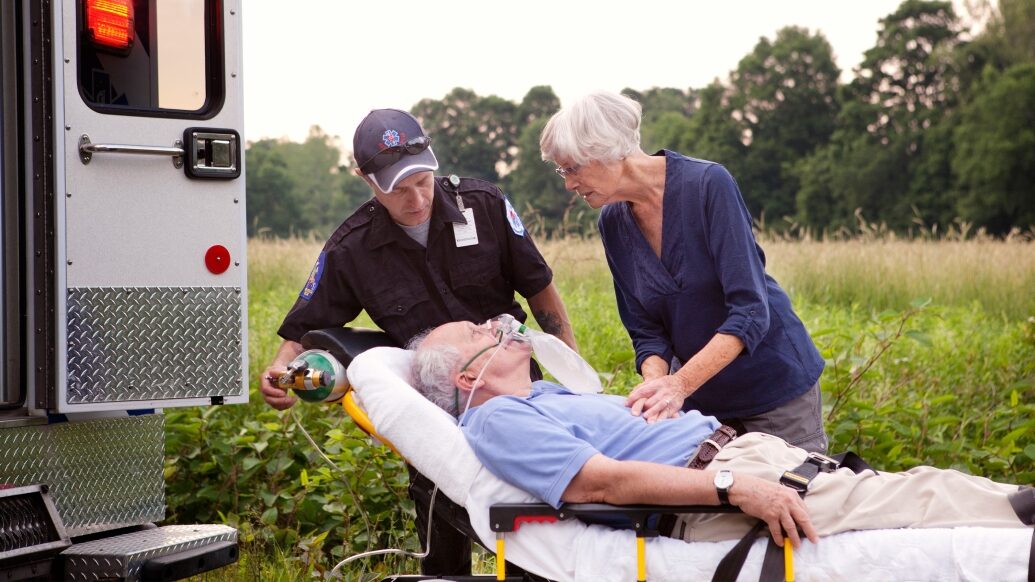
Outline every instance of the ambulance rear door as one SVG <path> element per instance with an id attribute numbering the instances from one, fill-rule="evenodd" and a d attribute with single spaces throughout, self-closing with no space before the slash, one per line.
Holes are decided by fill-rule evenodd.
<path id="1" fill-rule="evenodd" d="M 38 337 L 31 350 L 37 371 L 32 387 L 36 410 L 66 413 L 247 402 L 247 299 L 240 0 L 53 0 L 54 117 L 55 154 L 53 335 L 50 346 Z M 56 369 L 50 380 L 38 372 L 50 360 Z M 46 306 L 36 305 L 33 316 L 46 319 Z M 53 361 L 43 352 L 53 348 Z"/>

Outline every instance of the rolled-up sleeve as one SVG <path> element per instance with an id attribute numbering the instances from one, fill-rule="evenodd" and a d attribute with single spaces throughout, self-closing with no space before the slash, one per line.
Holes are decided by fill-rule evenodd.
<path id="1" fill-rule="evenodd" d="M 716 332 L 736 336 L 744 343 L 746 351 L 751 355 L 767 333 L 769 328 L 769 312 L 763 256 L 755 241 L 751 228 L 751 219 L 735 181 L 726 169 L 718 165 L 712 165 L 703 176 L 704 208 L 709 249 L 723 290 L 728 316 Z"/>

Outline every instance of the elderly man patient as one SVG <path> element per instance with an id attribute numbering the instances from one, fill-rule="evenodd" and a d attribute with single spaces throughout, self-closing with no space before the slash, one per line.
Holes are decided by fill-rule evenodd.
<path id="1" fill-rule="evenodd" d="M 902 473 L 853 472 L 845 468 L 815 475 L 803 500 L 794 489 L 778 483 L 782 474 L 803 464 L 810 453 L 768 434 L 752 433 L 728 438 L 729 429 L 713 418 L 694 411 L 653 423 L 631 413 L 620 396 L 576 394 L 563 387 L 546 381 L 531 382 L 529 375 L 530 346 L 518 338 L 508 337 L 488 323 L 457 322 L 441 325 L 413 343 L 416 348 L 412 373 L 414 386 L 434 403 L 460 418 L 461 428 L 478 458 L 493 474 L 556 507 L 563 502 L 603 502 L 615 504 L 731 504 L 740 507 L 744 514 L 681 515 L 670 532 L 688 541 L 736 539 L 747 533 L 759 517 L 766 522 L 776 542 L 782 545 L 784 532 L 796 547 L 800 542 L 799 528 L 809 540 L 843 531 L 911 527 L 1018 527 L 1032 524 L 1035 502 L 1032 488 L 1003 484 L 949 470 L 921 466 Z M 695 451 L 713 448 L 709 437 L 722 447 L 707 464 L 695 458 Z"/>

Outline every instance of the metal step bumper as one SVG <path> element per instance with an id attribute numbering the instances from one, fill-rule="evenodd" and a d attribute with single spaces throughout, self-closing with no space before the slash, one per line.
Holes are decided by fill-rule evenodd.
<path id="1" fill-rule="evenodd" d="M 90 541 L 74 545 L 63 552 L 65 580 L 76 581 L 113 580 L 135 581 L 140 580 L 175 580 L 236 562 L 238 557 L 237 529 L 221 525 L 172 525 Z"/>

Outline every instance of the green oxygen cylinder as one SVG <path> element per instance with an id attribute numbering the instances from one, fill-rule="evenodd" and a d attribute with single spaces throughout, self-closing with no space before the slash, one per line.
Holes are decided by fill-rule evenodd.
<path id="1" fill-rule="evenodd" d="M 287 371 L 278 378 L 278 385 L 283 389 L 292 389 L 298 397 L 307 402 L 338 402 L 348 390 L 349 386 L 344 370 L 339 361 L 326 351 L 314 349 L 302 352 L 287 365 Z"/>

